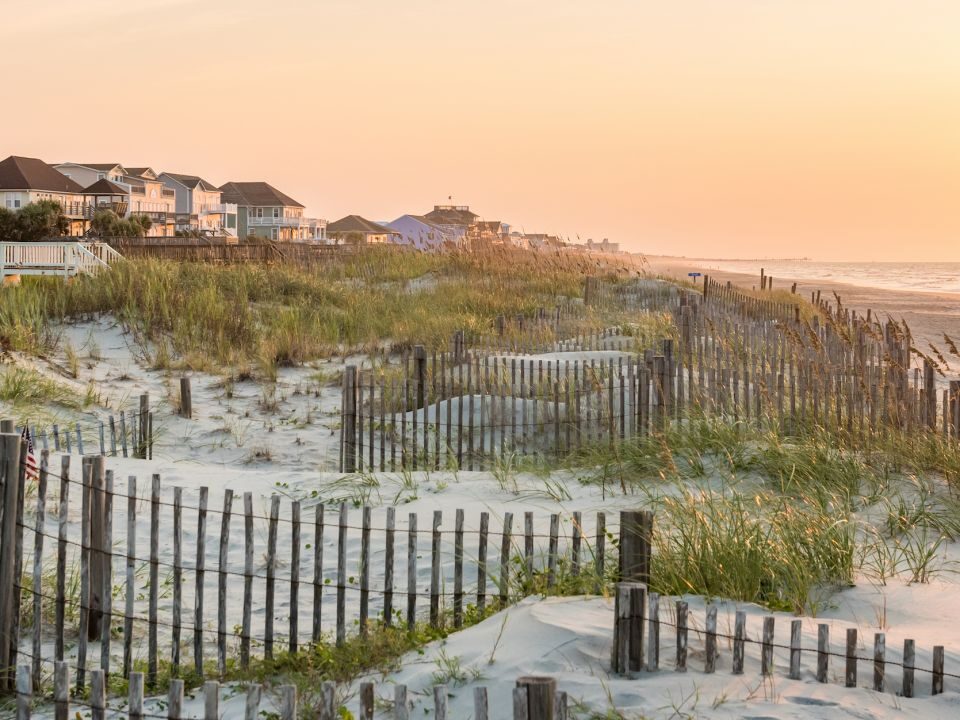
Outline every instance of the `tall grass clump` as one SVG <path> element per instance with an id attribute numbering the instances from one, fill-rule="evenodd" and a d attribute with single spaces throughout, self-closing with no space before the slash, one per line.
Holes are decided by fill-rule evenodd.
<path id="1" fill-rule="evenodd" d="M 663 497 L 658 507 L 651 582 L 658 592 L 677 595 L 691 593 L 760 603 L 772 608 L 802 613 L 814 609 L 820 599 L 819 591 L 851 583 L 854 575 L 855 527 L 843 510 L 842 501 L 833 508 L 791 499 L 770 491 L 747 493 L 729 489 L 685 488 L 677 494 Z"/>

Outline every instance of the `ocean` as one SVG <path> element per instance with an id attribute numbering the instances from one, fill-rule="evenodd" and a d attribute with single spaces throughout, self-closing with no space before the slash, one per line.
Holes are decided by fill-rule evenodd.
<path id="1" fill-rule="evenodd" d="M 700 267 L 750 274 L 759 277 L 761 267 L 774 279 L 775 287 L 784 288 L 784 281 L 819 279 L 854 284 L 859 286 L 893 290 L 906 290 L 935 293 L 960 293 L 960 262 L 924 262 L 912 263 L 890 262 L 825 262 L 798 260 L 782 261 L 730 261 L 710 260 L 706 261 L 694 261 Z"/>

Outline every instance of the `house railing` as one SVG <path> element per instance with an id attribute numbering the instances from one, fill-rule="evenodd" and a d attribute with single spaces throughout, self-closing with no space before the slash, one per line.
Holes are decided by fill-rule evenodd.
<path id="1" fill-rule="evenodd" d="M 248 226 L 272 226 L 295 227 L 305 226 L 305 219 L 301 217 L 248 217 Z"/>
<path id="2" fill-rule="evenodd" d="M 100 243 L 90 243 L 91 247 L 79 242 L 52 242 L 0 243 L 0 272 L 3 276 L 12 275 L 60 275 L 67 277 L 83 274 L 96 274 L 99 270 L 109 267 L 109 262 L 121 257 L 111 248 L 99 248 Z"/>

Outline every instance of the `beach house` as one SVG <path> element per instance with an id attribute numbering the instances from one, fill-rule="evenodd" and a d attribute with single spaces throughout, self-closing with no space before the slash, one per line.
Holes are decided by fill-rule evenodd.
<path id="1" fill-rule="evenodd" d="M 465 236 L 465 228 L 457 226 L 443 226 L 433 223 L 424 216 L 406 214 L 386 224 L 395 234 L 395 242 L 421 250 L 431 250 L 440 248 L 444 246 L 458 246 L 462 244 Z"/>
<path id="2" fill-rule="evenodd" d="M 221 186 L 223 202 L 237 205 L 237 229 L 240 237 L 260 237 L 278 241 L 297 242 L 327 242 L 327 220 L 304 217 L 304 206 L 266 182 L 242 182 L 230 181 Z"/>
<path id="3" fill-rule="evenodd" d="M 379 224 L 357 215 L 349 215 L 327 224 L 326 233 L 331 242 L 338 244 L 382 244 L 396 242 L 396 231 L 389 227 Z"/>
<path id="4" fill-rule="evenodd" d="M 0 162 L 0 197 L 5 208 L 12 211 L 19 210 L 28 204 L 42 200 L 52 200 L 59 203 L 69 223 L 69 234 L 76 236 L 82 235 L 89 225 L 89 220 L 92 214 L 82 185 L 40 159 L 15 156 L 10 156 Z"/>
<path id="5" fill-rule="evenodd" d="M 180 232 L 191 232 L 206 235 L 220 235 L 229 238 L 238 238 L 238 207 L 236 203 L 224 199 L 221 189 L 197 175 L 163 172 L 158 176 L 167 189 L 175 195 L 176 230 Z"/>
<path id="6" fill-rule="evenodd" d="M 90 190 L 94 196 L 92 204 L 98 209 L 109 208 L 120 216 L 145 215 L 150 219 L 151 225 L 146 234 L 150 236 L 162 236 L 173 235 L 175 206 L 173 192 L 167 188 L 150 167 L 129 168 L 117 163 L 85 163 L 65 162 L 54 165 L 59 172 Z"/>

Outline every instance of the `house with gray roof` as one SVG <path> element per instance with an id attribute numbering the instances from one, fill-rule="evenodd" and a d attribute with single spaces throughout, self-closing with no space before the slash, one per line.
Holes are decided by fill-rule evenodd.
<path id="1" fill-rule="evenodd" d="M 236 203 L 224 199 L 222 191 L 217 186 L 197 175 L 167 172 L 163 172 L 158 176 L 167 189 L 175 195 L 176 229 L 181 232 L 190 231 L 208 235 L 220 235 L 236 238 L 238 234 L 238 208 Z"/>
<path id="2" fill-rule="evenodd" d="M 327 242 L 327 220 L 304 217 L 304 205 L 264 181 L 246 182 L 230 181 L 220 187 L 223 202 L 237 205 L 237 226 L 239 237 L 259 237 L 284 242 Z"/>

